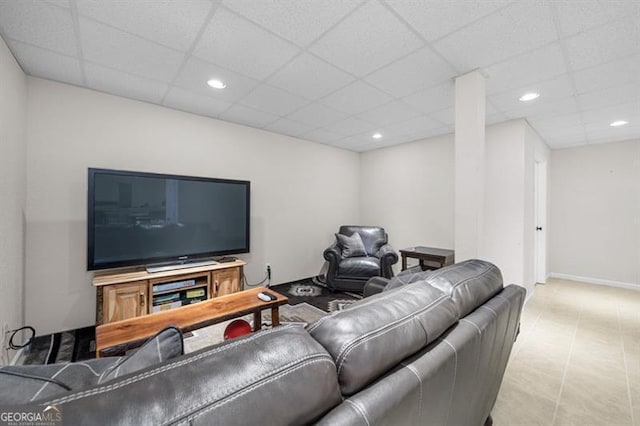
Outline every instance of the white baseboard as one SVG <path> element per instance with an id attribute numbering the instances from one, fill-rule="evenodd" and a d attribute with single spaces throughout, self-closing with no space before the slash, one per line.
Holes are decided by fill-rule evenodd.
<path id="1" fill-rule="evenodd" d="M 577 276 L 569 274 L 555 273 L 551 273 L 548 275 L 552 278 L 565 279 L 567 280 L 583 282 L 591 284 L 602 285 L 633 290 L 640 291 L 640 284 L 629 283 L 611 280 L 602 279 L 589 277 Z"/>

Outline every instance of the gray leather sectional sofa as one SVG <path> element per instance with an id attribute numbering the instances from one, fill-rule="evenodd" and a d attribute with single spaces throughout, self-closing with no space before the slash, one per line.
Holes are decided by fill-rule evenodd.
<path id="1" fill-rule="evenodd" d="M 272 425 L 430 425 L 481 426 L 489 416 L 497 395 L 518 327 L 526 290 L 515 285 L 503 286 L 500 270 L 490 263 L 472 259 L 407 281 L 411 283 L 376 294 L 307 327 L 281 326 L 176 358 L 86 389 L 72 391 L 36 402 L 60 408 L 65 424 L 105 424 Z"/>

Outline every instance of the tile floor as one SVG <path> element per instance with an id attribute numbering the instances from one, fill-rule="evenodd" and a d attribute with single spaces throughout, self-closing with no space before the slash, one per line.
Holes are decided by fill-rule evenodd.
<path id="1" fill-rule="evenodd" d="M 492 413 L 495 426 L 577 425 L 588 426 L 640 425 L 640 291 L 636 291 L 550 278 L 546 285 L 537 285 L 534 294 L 525 306 L 522 316 L 521 331 L 513 349 L 498 398 Z"/>

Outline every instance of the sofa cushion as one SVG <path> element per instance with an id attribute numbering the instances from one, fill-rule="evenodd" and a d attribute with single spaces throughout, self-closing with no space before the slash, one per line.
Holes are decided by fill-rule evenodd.
<path id="1" fill-rule="evenodd" d="M 320 320 L 307 329 L 311 334 L 332 356 L 336 362 L 340 387 L 343 394 L 350 395 L 358 391 L 406 357 L 416 352 L 434 340 L 457 321 L 457 311 L 450 298 L 443 292 L 433 287 L 425 285 L 409 285 L 396 290 L 377 294 L 354 304 L 346 310 L 339 311 Z"/>
<path id="2" fill-rule="evenodd" d="M 503 287 L 503 280 L 500 270 L 491 262 L 475 259 L 462 262 L 434 271 L 426 277 L 425 282 L 430 285 L 450 295 L 458 311 L 459 319 L 467 315 L 500 291 Z"/>
<path id="3" fill-rule="evenodd" d="M 97 384 L 106 382 L 120 376 L 137 371 L 183 354 L 183 342 L 181 332 L 174 327 L 168 327 L 150 339 L 131 356 L 96 359 L 82 362 L 42 365 L 7 366 L 0 368 L 0 405 L 24 403 L 50 398 L 72 391 L 86 388 Z"/>
<path id="4" fill-rule="evenodd" d="M 350 257 L 342 260 L 338 267 L 338 276 L 345 276 L 370 277 L 380 275 L 380 262 L 378 258 L 372 257 Z"/>
<path id="5" fill-rule="evenodd" d="M 221 425 L 227 426 L 265 424 L 311 424 L 342 401 L 337 381 L 336 368 L 332 358 L 302 327 L 284 325 L 232 340 L 188 354 L 155 367 L 102 384 L 81 392 L 76 392 L 41 403 L 58 406 L 63 410 L 65 424 L 95 424 L 97 419 L 105 419 L 110 424 L 145 425 L 162 424 Z"/>
<path id="6" fill-rule="evenodd" d="M 350 236 L 339 234 L 335 234 L 337 240 L 338 246 L 342 249 L 342 258 L 347 258 L 359 256 L 366 256 L 366 251 L 361 237 L 356 231 Z"/>

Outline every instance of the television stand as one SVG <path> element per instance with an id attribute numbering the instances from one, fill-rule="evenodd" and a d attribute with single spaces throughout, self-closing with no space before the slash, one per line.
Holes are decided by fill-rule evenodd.
<path id="1" fill-rule="evenodd" d="M 159 265 L 149 265 L 145 267 L 146 271 L 150 273 L 162 272 L 188 268 L 215 265 L 219 262 L 212 260 L 204 260 L 202 261 L 185 262 Z"/>

